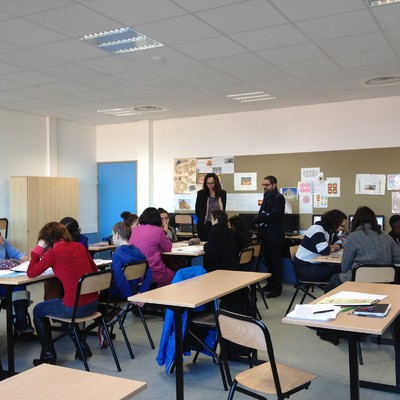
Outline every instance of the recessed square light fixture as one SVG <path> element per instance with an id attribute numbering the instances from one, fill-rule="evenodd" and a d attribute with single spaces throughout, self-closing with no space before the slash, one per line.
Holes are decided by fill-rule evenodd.
<path id="1" fill-rule="evenodd" d="M 149 49 L 159 47 L 163 47 L 164 45 L 128 27 L 124 27 L 113 30 L 90 34 L 79 37 L 78 39 L 89 43 L 104 50 L 112 53 L 121 54 L 136 51 Z"/>
<path id="2" fill-rule="evenodd" d="M 273 100 L 277 98 L 275 97 L 262 91 L 257 91 L 259 92 L 253 92 L 237 94 L 226 95 L 226 97 L 242 103 L 254 102 L 258 101 L 262 101 Z"/>
<path id="3" fill-rule="evenodd" d="M 400 2 L 400 0 L 366 0 L 367 4 L 371 7 L 377 6 L 381 6 L 390 4 Z"/>

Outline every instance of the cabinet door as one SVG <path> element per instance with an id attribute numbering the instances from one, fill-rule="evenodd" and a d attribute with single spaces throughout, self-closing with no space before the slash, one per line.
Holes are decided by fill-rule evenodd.
<path id="1" fill-rule="evenodd" d="M 78 178 L 55 178 L 54 195 L 54 220 L 59 221 L 63 218 L 68 216 L 77 219 L 79 222 L 78 207 Z"/>

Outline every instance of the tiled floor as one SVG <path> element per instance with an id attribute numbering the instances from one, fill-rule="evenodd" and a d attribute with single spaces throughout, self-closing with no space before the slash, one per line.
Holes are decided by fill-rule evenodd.
<path id="1" fill-rule="evenodd" d="M 318 399 L 341 400 L 349 398 L 348 352 L 346 342 L 342 340 L 338 347 L 320 340 L 312 330 L 302 327 L 282 324 L 281 319 L 288 305 L 294 290 L 291 285 L 286 285 L 281 297 L 267 300 L 270 309 L 266 310 L 262 302 L 257 302 L 264 321 L 270 329 L 277 361 L 307 370 L 318 375 L 317 379 L 313 381 L 309 389 L 292 396 L 297 399 Z M 136 358 L 131 360 L 121 335 L 118 331 L 115 344 L 123 372 L 117 373 L 110 349 L 100 349 L 96 337 L 87 339 L 94 356 L 88 361 L 92 371 L 133 379 L 142 380 L 148 382 L 148 389 L 134 398 L 141 399 L 175 399 L 175 375 L 166 374 L 163 367 L 158 366 L 156 359 L 158 345 L 163 322 L 160 317 L 148 315 L 147 319 L 157 350 L 151 349 L 140 320 L 136 317 L 130 315 L 126 322 L 127 330 Z M 212 363 L 211 358 L 202 355 L 194 365 L 189 357 L 185 357 L 184 365 L 185 371 L 185 398 L 192 400 L 201 399 L 227 399 L 227 393 L 223 390 L 218 367 Z M 360 376 L 390 383 L 394 383 L 394 354 L 392 346 L 372 344 L 368 338 L 362 345 L 365 365 L 360 367 Z M 39 355 L 40 347 L 38 341 L 15 344 L 16 370 L 21 371 L 32 367 L 32 359 Z M 74 359 L 74 348 L 70 338 L 66 337 L 56 343 L 59 365 L 84 370 L 82 362 Z M 361 400 L 398 400 L 400 395 L 361 389 Z M 5 321 L 5 314 L 3 310 L 0 314 L 0 357 L 6 367 Z M 34 301 L 40 301 L 43 291 L 40 283 L 30 286 Z M 2 394 L 0 382 L 0 391 L 1 399 L 12 398 L 12 394 Z M 240 399 L 249 398 L 239 393 L 234 397 Z M 236 365 L 234 369 L 240 369 L 243 365 Z"/>

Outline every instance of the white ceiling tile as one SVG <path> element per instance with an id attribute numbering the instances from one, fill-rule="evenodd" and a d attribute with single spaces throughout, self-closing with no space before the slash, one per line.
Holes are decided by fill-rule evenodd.
<path id="1" fill-rule="evenodd" d="M 30 1 L 22 0 L 14 0 L 10 1 L 0 1 L 0 10 L 6 11 L 12 14 L 19 16 L 23 16 L 31 14 L 36 13 L 50 9 L 71 4 L 74 0 L 28 0 Z"/>
<path id="2" fill-rule="evenodd" d="M 239 3 L 197 13 L 197 16 L 211 25 L 217 30 L 227 34 L 263 28 L 271 26 L 283 24 L 288 22 L 276 9 L 263 0 L 253 0 L 242 3 Z"/>
<path id="3" fill-rule="evenodd" d="M 41 72 L 54 76 L 58 78 L 73 81 L 82 80 L 88 77 L 103 75 L 99 72 L 75 64 L 65 63 L 65 64 L 53 66 L 50 66 L 40 69 L 40 73 Z"/>
<path id="4" fill-rule="evenodd" d="M 315 73 L 335 71 L 339 70 L 341 68 L 331 60 L 327 58 L 323 58 L 321 59 L 304 61 L 290 64 L 281 65 L 280 68 L 289 74 L 293 76 L 298 76 L 307 75 L 311 73 Z"/>
<path id="5" fill-rule="evenodd" d="M 278 69 L 271 66 L 272 67 L 257 69 L 250 69 L 248 70 L 234 71 L 229 74 L 245 82 L 251 82 L 264 81 L 270 79 L 275 79 L 285 77 L 286 75 L 284 72 Z"/>
<path id="6" fill-rule="evenodd" d="M 345 55 L 388 48 L 389 44 L 384 35 L 380 32 L 370 32 L 372 33 L 367 33 L 334 39 L 325 40 L 317 42 L 318 46 L 325 51 L 328 55 L 332 56 Z"/>
<path id="7" fill-rule="evenodd" d="M 201 40 L 176 46 L 176 49 L 187 55 L 199 60 L 205 60 L 213 58 L 220 57 L 235 55 L 245 53 L 246 49 L 236 43 L 228 38 L 223 36 L 213 38 Z"/>
<path id="8" fill-rule="evenodd" d="M 191 15 L 182 16 L 168 19 L 152 23 L 142 24 L 138 24 L 136 28 L 138 31 L 166 45 L 175 45 L 213 37 L 220 36 L 219 32 L 209 26 Z"/>
<path id="9" fill-rule="evenodd" d="M 0 53 L 0 60 L 6 63 L 11 64 L 20 68 L 39 69 L 48 66 L 52 66 L 61 64 L 64 62 L 61 60 L 47 55 L 41 54 L 30 49 L 21 49 L 21 50 L 4 53 Z"/>
<path id="10" fill-rule="evenodd" d="M 216 58 L 204 61 L 204 63 L 208 65 L 218 69 L 223 72 L 227 72 L 245 70 L 256 68 L 261 68 L 269 65 L 265 60 L 253 53 L 247 53 L 242 54 Z"/>
<path id="11" fill-rule="evenodd" d="M 292 25 L 287 24 L 274 27 L 256 30 L 247 32 L 232 34 L 231 37 L 238 42 L 250 50 L 256 51 L 299 44 L 302 43 L 307 43 L 309 40 L 297 28 Z"/>
<path id="12" fill-rule="evenodd" d="M 375 17 L 382 29 L 391 29 L 400 28 L 400 5 L 398 2 L 397 4 L 393 4 L 380 7 L 375 7 L 371 8 L 371 11 Z"/>
<path id="13" fill-rule="evenodd" d="M 330 15 L 363 9 L 366 7 L 362 0 L 308 0 L 304 1 L 282 0 L 270 0 L 276 7 L 278 9 L 292 21 L 296 21 L 308 19 L 318 18 Z"/>
<path id="14" fill-rule="evenodd" d="M 368 11 L 366 10 L 360 11 L 352 12 L 314 19 L 296 22 L 296 26 L 309 37 L 314 40 L 323 40 L 370 32 L 378 31 L 378 27 Z"/>
<path id="15" fill-rule="evenodd" d="M 184 8 L 192 12 L 209 9 L 213 9 L 222 6 L 226 5 L 230 5 L 234 3 L 245 2 L 242 0 L 200 0 L 202 1 L 196 0 L 174 0 L 174 2 L 180 5 Z"/>
<path id="16" fill-rule="evenodd" d="M 3 77 L 12 81 L 23 83 L 27 85 L 40 85 L 44 84 L 58 81 L 57 78 L 46 74 L 35 71 L 31 71 L 27 70 L 28 71 L 16 72 L 18 73 L 4 75 Z"/>
<path id="17" fill-rule="evenodd" d="M 279 65 L 301 61 L 322 58 L 326 55 L 318 48 L 318 47 L 310 43 L 301 44 L 294 46 L 289 46 L 266 50 L 258 51 L 257 54 L 265 59 L 271 63 L 275 65 Z"/>
<path id="18" fill-rule="evenodd" d="M 360 53 L 341 56 L 337 56 L 333 58 L 338 64 L 345 68 L 363 67 L 371 65 L 384 64 L 397 62 L 400 60 L 393 51 L 389 49 L 384 49 L 371 52 L 366 52 Z"/>

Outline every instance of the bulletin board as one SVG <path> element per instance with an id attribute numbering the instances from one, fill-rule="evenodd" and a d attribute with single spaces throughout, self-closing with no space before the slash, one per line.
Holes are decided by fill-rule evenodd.
<path id="1" fill-rule="evenodd" d="M 289 187 L 297 187 L 300 180 L 302 168 L 319 168 L 323 174 L 323 178 L 340 177 L 340 197 L 328 197 L 328 208 L 313 208 L 311 214 L 300 214 L 300 230 L 307 229 L 311 224 L 312 214 L 321 214 L 332 209 L 341 209 L 346 215 L 354 214 L 358 207 L 365 205 L 373 209 L 375 213 L 385 216 L 385 232 L 390 230 L 388 221 L 392 213 L 392 197 L 400 194 L 400 190 L 388 190 L 388 176 L 400 174 L 400 148 L 390 148 L 371 149 L 361 150 L 346 150 L 323 152 L 277 154 L 242 156 L 234 156 L 234 173 L 221 173 L 220 175 L 224 190 L 229 194 L 259 193 L 261 199 L 263 190 L 261 184 L 264 177 L 271 174 L 278 179 L 278 188 Z M 386 181 L 383 195 L 356 194 L 356 178 L 361 174 L 374 174 L 385 175 Z M 237 173 L 250 174 L 256 173 L 257 185 L 256 190 L 235 190 L 235 177 Z M 292 213 L 299 213 L 299 201 L 291 201 Z M 244 210 L 229 210 L 227 214 L 231 215 Z"/>

